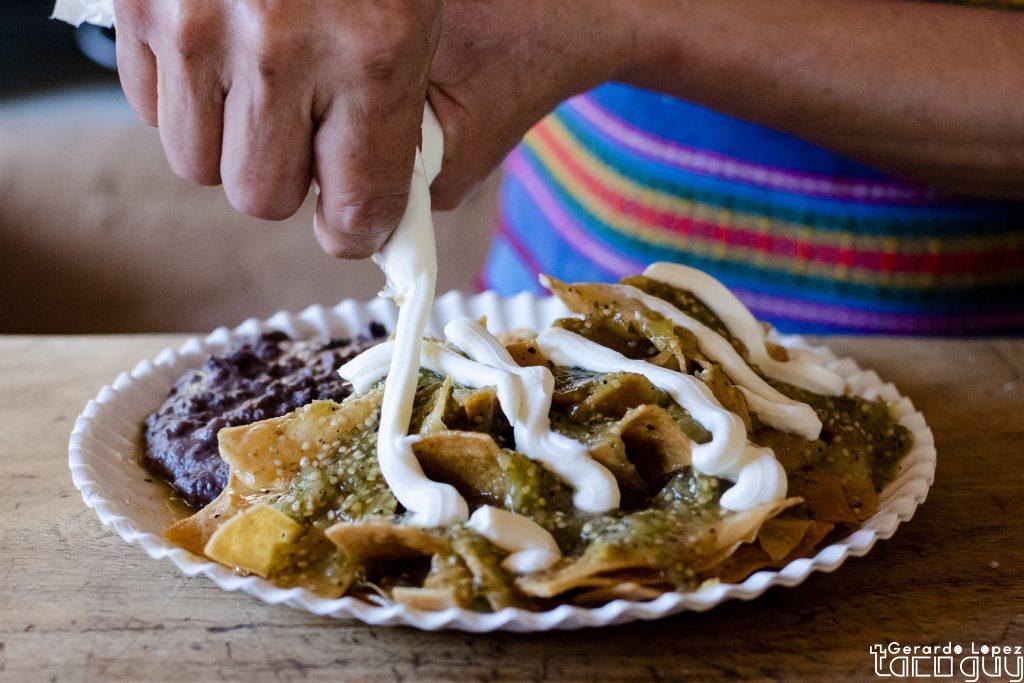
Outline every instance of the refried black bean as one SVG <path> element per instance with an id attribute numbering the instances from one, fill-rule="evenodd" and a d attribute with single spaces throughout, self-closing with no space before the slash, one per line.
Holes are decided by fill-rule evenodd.
<path id="1" fill-rule="evenodd" d="M 339 402 L 351 393 L 351 386 L 336 373 L 338 367 L 359 353 L 383 340 L 386 335 L 384 327 L 372 322 L 365 333 L 356 339 L 293 340 L 281 332 L 267 333 L 253 339 L 239 341 L 217 354 L 210 356 L 199 368 L 189 371 L 178 380 L 159 409 L 146 418 L 144 464 L 149 470 L 166 481 L 187 504 L 196 507 L 205 506 L 217 496 L 226 484 L 229 469 L 218 454 L 217 433 L 221 428 L 247 424 L 285 414 L 314 400 L 331 399 Z"/>

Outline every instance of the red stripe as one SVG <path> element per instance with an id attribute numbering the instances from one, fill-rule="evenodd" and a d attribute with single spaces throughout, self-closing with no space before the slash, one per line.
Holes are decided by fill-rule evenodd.
<path id="1" fill-rule="evenodd" d="M 1008 272 L 1024 268 L 1024 244 L 1009 244 L 1002 249 L 951 251 L 936 254 L 928 253 L 908 254 L 886 251 L 858 249 L 817 243 L 776 234 L 766 235 L 762 232 L 719 223 L 695 220 L 683 215 L 661 210 L 618 193 L 590 174 L 552 133 L 547 125 L 542 122 L 533 129 L 532 135 L 547 147 L 584 191 L 599 197 L 616 212 L 633 218 L 643 224 L 694 239 L 732 247 L 742 247 L 797 261 L 810 261 L 863 269 L 881 273 L 951 274 Z"/>

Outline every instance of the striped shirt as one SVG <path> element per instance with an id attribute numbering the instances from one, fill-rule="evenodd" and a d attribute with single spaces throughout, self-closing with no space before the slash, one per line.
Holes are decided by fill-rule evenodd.
<path id="1" fill-rule="evenodd" d="M 788 135 L 720 114 L 674 98 L 618 84 L 607 84 L 568 101 L 532 129 L 505 163 L 498 223 L 490 256 L 481 275 L 481 285 L 507 295 L 522 290 L 540 291 L 536 274 L 545 272 L 566 280 L 608 281 L 641 271 L 650 261 L 679 261 L 705 270 L 731 287 L 758 316 L 787 331 L 929 334 L 1011 333 L 1024 331 L 1024 204 L 971 200 L 889 176 Z"/>

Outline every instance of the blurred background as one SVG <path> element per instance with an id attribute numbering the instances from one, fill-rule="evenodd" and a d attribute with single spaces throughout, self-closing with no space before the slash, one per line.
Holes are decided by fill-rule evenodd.
<path id="1" fill-rule="evenodd" d="M 0 333 L 79 333 L 201 331 L 314 303 L 333 304 L 346 297 L 370 299 L 384 282 L 373 263 L 338 261 L 320 252 L 312 235 L 312 205 L 309 199 L 296 217 L 276 224 L 236 214 L 218 188 L 201 188 L 174 176 L 164 159 L 157 132 L 137 120 L 121 93 L 113 66 L 113 32 L 86 26 L 78 30 L 49 18 L 53 0 L 0 0 Z M 497 182 L 494 177 L 457 212 L 436 215 L 440 266 L 438 291 L 473 288 L 491 238 Z"/>

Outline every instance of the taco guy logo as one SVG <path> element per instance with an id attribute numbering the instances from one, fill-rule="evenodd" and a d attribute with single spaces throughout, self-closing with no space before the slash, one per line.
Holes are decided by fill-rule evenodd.
<path id="1" fill-rule="evenodd" d="M 1024 650 L 1021 645 L 995 645 L 971 643 L 965 645 L 949 643 L 932 645 L 904 645 L 897 642 L 874 644 L 868 648 L 874 659 L 874 675 L 884 678 L 955 678 L 971 683 L 984 679 L 1000 679 L 1018 683 L 1024 680 Z"/>

